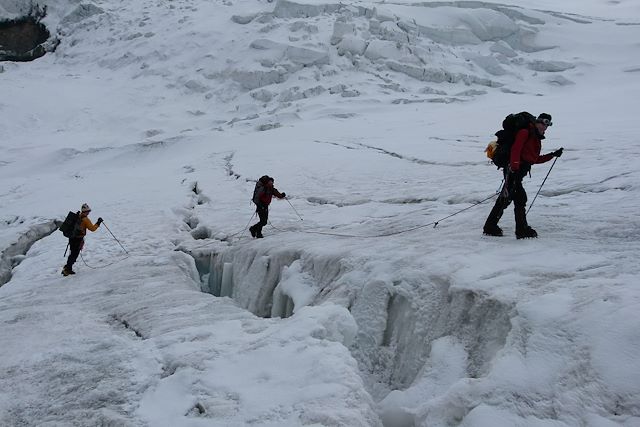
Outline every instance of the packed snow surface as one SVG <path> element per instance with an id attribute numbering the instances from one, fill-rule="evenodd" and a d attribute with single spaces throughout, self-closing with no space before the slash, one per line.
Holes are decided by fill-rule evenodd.
<path id="1" fill-rule="evenodd" d="M 60 45 L 34 63 L 0 63 L 0 426 L 454 426 L 599 427 L 640 425 L 640 266 L 640 196 L 638 100 L 640 96 L 640 4 L 633 0 L 426 2 L 199 0 L 42 0 L 48 14 L 43 20 Z M 529 220 L 540 238 L 516 241 L 510 208 L 501 221 L 505 237 L 482 236 L 482 228 L 502 177 L 482 153 L 506 114 L 523 110 L 554 115 L 542 153 L 565 147 L 562 158 L 534 167 L 524 183 L 529 195 Z M 71 277 L 60 275 L 67 240 L 57 229 L 60 220 L 86 202 L 93 208 L 89 218 L 105 223 L 89 236 Z M 250 200 L 257 177 L 275 176 L 275 185 L 288 199 L 273 201 L 264 239 L 251 239 L 247 227 L 256 221 Z M 12 19 L 28 12 L 26 1 L 0 0 L 0 19 Z"/>

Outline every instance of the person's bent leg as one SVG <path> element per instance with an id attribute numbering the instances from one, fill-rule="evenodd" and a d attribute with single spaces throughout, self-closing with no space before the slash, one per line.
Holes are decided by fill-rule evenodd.
<path id="1" fill-rule="evenodd" d="M 70 238 L 69 241 L 69 250 L 70 252 L 68 257 L 67 262 L 63 270 L 63 274 L 65 275 L 72 274 L 76 274 L 73 270 L 73 265 L 76 261 L 78 257 L 82 247 L 83 239 L 81 238 Z"/>
<path id="2" fill-rule="evenodd" d="M 533 238 L 537 237 L 537 232 L 532 228 L 528 224 L 526 216 L 526 209 L 527 195 L 521 181 L 520 181 L 518 186 L 514 195 L 514 213 L 516 225 L 516 236 L 518 239 L 527 238 Z"/>
<path id="3" fill-rule="evenodd" d="M 503 236 L 503 230 L 497 225 L 502 216 L 504 211 L 509 205 L 511 202 L 511 194 L 513 190 L 513 183 L 510 179 L 508 172 L 504 171 L 504 184 L 498 197 L 488 217 L 487 218 L 483 227 L 483 234 L 491 236 Z"/>
<path id="4" fill-rule="evenodd" d="M 262 229 L 268 222 L 268 206 L 260 206 L 257 211 L 260 220 L 258 224 L 256 224 L 256 236 L 257 238 L 261 238 L 263 237 L 262 233 Z"/>
<path id="5" fill-rule="evenodd" d="M 499 196 L 484 224 L 483 231 L 484 235 L 497 236 L 503 236 L 503 231 L 498 225 L 498 223 L 503 214 L 505 208 L 510 204 L 510 200 L 507 197 Z"/>

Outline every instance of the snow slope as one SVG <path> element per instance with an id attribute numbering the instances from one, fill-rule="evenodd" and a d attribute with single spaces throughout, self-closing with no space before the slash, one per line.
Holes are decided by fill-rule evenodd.
<path id="1" fill-rule="evenodd" d="M 61 40 L 57 50 L 32 63 L 5 63 L 0 66 L 0 280 L 0 424 L 12 426 L 47 425 L 110 425 L 577 426 L 640 426 L 640 328 L 637 256 L 639 248 L 636 98 L 640 95 L 639 64 L 640 7 L 633 1 L 530 2 L 396 2 L 392 3 L 300 1 L 49 1 L 46 23 Z M 513 236 L 513 217 L 507 210 L 501 224 L 507 236 L 497 239 L 480 235 L 500 174 L 486 162 L 482 152 L 505 114 L 524 109 L 554 115 L 542 152 L 564 147 L 528 216 L 541 238 L 519 242 Z M 54 224 L 85 201 L 93 207 L 92 218 L 104 217 L 106 226 L 89 235 L 74 277 L 60 276 L 66 241 Z M 255 219 L 249 202 L 255 179 L 264 174 L 272 175 L 291 202 L 274 200 L 264 240 L 251 240 L 246 227 Z M 552 164 L 536 165 L 526 183 L 530 204 Z M 20 14 L 21 2 L 0 0 L 0 17 Z"/>

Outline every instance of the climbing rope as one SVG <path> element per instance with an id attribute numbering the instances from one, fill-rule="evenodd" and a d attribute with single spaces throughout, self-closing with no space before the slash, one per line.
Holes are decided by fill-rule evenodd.
<path id="1" fill-rule="evenodd" d="M 84 258 L 81 250 L 79 254 L 83 262 L 88 268 L 95 269 L 99 269 L 108 267 L 117 263 L 121 262 L 130 257 L 130 253 L 126 250 L 122 244 L 115 236 L 104 222 L 102 220 L 102 224 L 106 228 L 113 238 L 120 246 L 126 254 L 125 257 L 107 264 L 96 267 L 89 265 Z M 66 250 L 65 253 L 66 255 Z"/>
<path id="2" fill-rule="evenodd" d="M 281 229 L 275 226 L 269 221 L 269 225 L 275 229 L 282 232 L 295 231 L 308 234 L 316 234 L 340 237 L 367 238 L 374 238 L 387 237 L 404 233 L 431 226 L 436 227 L 440 222 L 459 214 L 485 202 L 497 196 L 500 193 L 496 193 L 484 199 L 438 220 L 425 224 L 397 231 L 367 236 L 336 233 L 308 230 L 287 230 Z"/>
<path id="3" fill-rule="evenodd" d="M 362 238 L 376 238 L 387 237 L 401 234 L 432 226 L 436 228 L 441 222 L 460 214 L 500 195 L 505 188 L 505 181 L 503 178 L 497 191 L 493 194 L 481 200 L 442 218 L 428 223 L 415 226 L 400 230 L 373 235 L 360 235 L 340 233 L 334 233 L 326 231 L 310 230 L 288 230 L 276 226 L 270 221 L 267 223 L 274 229 L 283 232 L 298 232 L 308 234 L 314 234 L 339 237 Z M 227 240 L 245 232 L 253 219 L 257 214 L 255 211 L 252 216 L 244 227 L 239 231 L 227 236 Z M 197 246 L 191 249 L 197 250 L 212 245 L 216 241 Z M 298 212 L 288 199 L 285 198 L 298 217 L 302 220 L 302 218 Z M 553 166 L 552 165 L 540 188 L 542 188 Z M 539 188 L 536 198 L 540 191 Z M 533 201 L 529 208 L 533 205 Z M 420 212 L 418 210 L 413 212 Z"/>
<path id="4" fill-rule="evenodd" d="M 130 256 L 131 255 L 126 255 L 125 257 L 107 264 L 102 265 L 97 267 L 92 266 L 87 263 L 81 251 L 80 256 L 85 266 L 86 266 L 91 269 L 100 269 L 105 268 L 123 261 L 129 258 Z"/>
<path id="5" fill-rule="evenodd" d="M 228 236 L 230 238 L 232 238 L 239 234 L 241 234 L 245 232 L 248 229 L 249 225 L 256 216 L 257 215 L 257 211 L 254 211 L 253 215 L 251 217 L 243 229 L 238 232 L 235 233 Z"/>

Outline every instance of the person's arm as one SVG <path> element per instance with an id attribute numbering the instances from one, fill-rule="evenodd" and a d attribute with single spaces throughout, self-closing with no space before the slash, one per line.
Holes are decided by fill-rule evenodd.
<path id="1" fill-rule="evenodd" d="M 529 133 L 527 129 L 521 129 L 516 135 L 514 143 L 512 146 L 510 154 L 510 169 L 515 172 L 519 170 L 520 166 L 521 153 L 525 143 L 529 136 Z"/>
<path id="2" fill-rule="evenodd" d="M 553 153 L 547 153 L 549 154 L 539 155 L 536 161 L 536 164 L 539 164 L 544 163 L 550 160 L 554 157 Z"/>
<path id="3" fill-rule="evenodd" d="M 279 192 L 274 186 L 273 190 L 273 194 L 278 198 L 281 199 L 286 197 L 286 193 L 282 192 L 283 193 Z"/>
<path id="4" fill-rule="evenodd" d="M 86 229 L 91 230 L 89 231 L 95 232 L 99 227 L 99 222 L 94 225 L 88 217 L 84 217 L 82 221 L 82 222 Z"/>
<path id="5" fill-rule="evenodd" d="M 559 157 L 561 156 L 563 152 L 563 148 L 561 146 L 561 148 L 555 151 L 538 157 L 538 159 L 536 163 L 543 163 L 548 161 L 555 157 Z"/>

